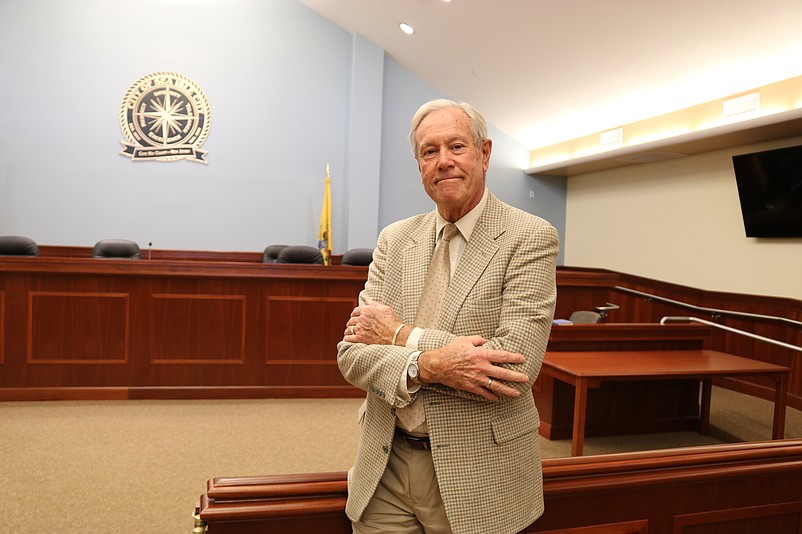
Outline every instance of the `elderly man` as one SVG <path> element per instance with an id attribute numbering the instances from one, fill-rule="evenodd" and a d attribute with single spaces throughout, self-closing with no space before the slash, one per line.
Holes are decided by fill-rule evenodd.
<path id="1" fill-rule="evenodd" d="M 502 203 L 484 186 L 492 148 L 484 119 L 471 105 L 438 99 L 420 106 L 412 121 L 410 139 L 426 192 L 437 205 L 434 211 L 393 223 L 381 232 L 360 302 L 347 322 L 343 341 L 338 344 L 338 364 L 345 379 L 368 393 L 360 412 L 361 438 L 354 467 L 349 472 L 349 494 L 346 510 L 356 533 L 517 533 L 543 514 L 542 475 L 538 436 L 539 420 L 530 388 L 541 367 L 551 325 L 556 297 L 555 271 L 559 240 L 555 229 L 545 220 Z"/>

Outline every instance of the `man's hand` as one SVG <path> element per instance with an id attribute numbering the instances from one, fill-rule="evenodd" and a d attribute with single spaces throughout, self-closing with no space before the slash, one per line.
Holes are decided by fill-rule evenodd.
<path id="1" fill-rule="evenodd" d="M 354 308 L 346 325 L 344 340 L 351 343 L 382 344 L 389 345 L 392 341 L 396 328 L 403 323 L 392 308 L 372 300 L 366 299 L 366 304 Z"/>
<path id="2" fill-rule="evenodd" d="M 525 374 L 495 365 L 502 363 L 519 364 L 525 361 L 524 355 L 498 350 L 482 349 L 481 346 L 488 341 L 478 335 L 469 337 L 458 337 L 448 344 L 438 349 L 423 352 L 419 358 L 420 378 L 423 383 L 437 383 L 476 394 L 490 400 L 498 400 L 500 396 L 516 398 L 520 396 L 520 391 L 503 382 L 526 383 L 530 378 Z"/>

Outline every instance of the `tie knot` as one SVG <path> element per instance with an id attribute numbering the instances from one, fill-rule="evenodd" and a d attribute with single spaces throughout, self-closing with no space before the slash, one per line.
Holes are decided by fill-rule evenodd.
<path id="1" fill-rule="evenodd" d="M 442 241 L 449 242 L 459 231 L 455 224 L 446 224 L 443 229 L 443 234 Z"/>

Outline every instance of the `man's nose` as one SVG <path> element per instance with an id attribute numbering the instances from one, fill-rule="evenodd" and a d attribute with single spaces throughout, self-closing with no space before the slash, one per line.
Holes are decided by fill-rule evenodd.
<path id="1" fill-rule="evenodd" d="M 447 168 L 453 165 L 453 155 L 448 149 L 444 147 L 438 151 L 437 160 L 437 164 L 439 168 Z"/>

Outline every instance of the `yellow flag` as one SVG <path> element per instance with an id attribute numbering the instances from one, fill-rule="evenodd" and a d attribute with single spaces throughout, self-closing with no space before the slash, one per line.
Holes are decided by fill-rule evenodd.
<path id="1" fill-rule="evenodd" d="M 325 191 L 324 200 L 322 208 L 320 221 L 318 246 L 323 256 L 325 265 L 331 265 L 332 248 L 331 215 L 331 199 L 330 182 L 329 165 L 327 164 L 326 170 Z"/>

